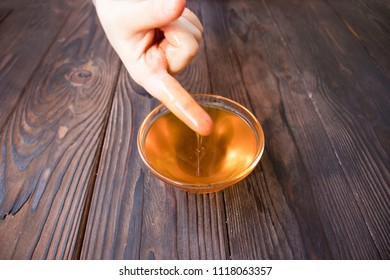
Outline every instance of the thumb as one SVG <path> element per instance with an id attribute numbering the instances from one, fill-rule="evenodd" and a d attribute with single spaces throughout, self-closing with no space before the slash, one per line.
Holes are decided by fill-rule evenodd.
<path id="1" fill-rule="evenodd" d="M 207 113 L 191 96 L 180 84 L 177 80 L 166 72 L 162 72 L 157 75 L 151 76 L 144 84 L 145 89 L 152 95 L 158 99 L 175 115 L 189 127 L 194 131 L 200 135 L 205 136 L 211 134 L 213 127 L 213 122 L 211 118 Z"/>

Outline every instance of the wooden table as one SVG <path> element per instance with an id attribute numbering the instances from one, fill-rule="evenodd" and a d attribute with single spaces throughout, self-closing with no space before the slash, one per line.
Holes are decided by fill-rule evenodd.
<path id="1" fill-rule="evenodd" d="M 330 259 L 390 259 L 390 8 L 389 1 L 371 0 L 274 0 L 188 1 L 188 5 L 202 20 L 205 31 L 199 54 L 188 68 L 177 77 L 186 89 L 193 93 L 214 93 L 234 99 L 250 109 L 261 122 L 265 133 L 266 148 L 260 163 L 249 177 L 224 191 L 203 195 L 197 195 L 174 189 L 155 178 L 142 163 L 136 147 L 136 134 L 142 120 L 159 103 L 132 81 L 105 37 L 90 1 L 61 0 L 2 0 L 0 7 L 0 259 Z"/>

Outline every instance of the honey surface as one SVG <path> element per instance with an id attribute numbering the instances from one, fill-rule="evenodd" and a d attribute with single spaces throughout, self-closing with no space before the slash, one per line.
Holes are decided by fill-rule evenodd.
<path id="1" fill-rule="evenodd" d="M 211 107 L 205 109 L 213 119 L 214 123 L 214 131 L 208 136 L 199 136 L 189 128 L 175 116 L 169 112 L 158 119 L 151 125 L 147 134 L 145 142 L 145 149 L 146 157 L 152 167 L 162 175 L 176 181 L 191 184 L 207 184 L 222 181 L 230 178 L 239 176 L 245 169 L 249 167 L 256 155 L 256 137 L 248 123 L 235 113 L 217 108 Z"/>

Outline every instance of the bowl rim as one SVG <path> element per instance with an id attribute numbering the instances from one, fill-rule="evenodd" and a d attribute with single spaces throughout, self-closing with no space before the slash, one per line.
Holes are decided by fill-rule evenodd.
<path id="1" fill-rule="evenodd" d="M 259 162 L 265 149 L 264 133 L 261 125 L 253 113 L 241 104 L 233 100 L 223 96 L 212 94 L 190 94 L 201 106 L 208 103 L 213 104 L 224 105 L 226 106 L 213 106 L 219 108 L 223 108 L 240 116 L 252 129 L 258 139 L 258 144 L 256 154 L 253 159 L 252 162 L 233 178 L 229 178 L 209 183 L 191 183 L 178 181 L 163 175 L 156 170 L 149 162 L 146 156 L 145 149 L 143 148 L 149 129 L 161 113 L 159 112 L 163 110 L 163 113 L 169 112 L 168 108 L 163 104 L 160 104 L 148 114 L 139 127 L 137 135 L 137 146 L 138 152 L 143 162 L 147 167 L 156 177 L 169 184 L 176 187 L 190 191 L 195 191 L 200 190 L 204 191 L 208 189 L 222 189 L 237 183 L 242 180 L 252 172 Z M 247 115 L 243 116 L 243 114 L 237 112 L 231 105 L 238 107 L 242 111 Z M 213 103 L 206 101 L 209 99 L 213 99 L 222 103 Z"/>

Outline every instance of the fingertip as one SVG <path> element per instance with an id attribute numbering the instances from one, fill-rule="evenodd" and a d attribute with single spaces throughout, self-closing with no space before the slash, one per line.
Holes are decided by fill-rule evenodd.
<path id="1" fill-rule="evenodd" d="M 210 115 L 206 112 L 204 108 L 193 99 L 190 94 L 186 93 L 180 96 L 177 91 L 176 99 L 177 97 L 176 102 L 172 102 L 171 105 L 175 105 L 172 108 L 172 112 L 182 120 L 189 127 L 198 134 L 202 136 L 206 136 L 212 133 L 213 129 L 213 121 Z"/>
<path id="2" fill-rule="evenodd" d="M 213 120 L 212 119 L 207 112 L 203 112 L 205 113 L 198 119 L 198 122 L 195 132 L 202 136 L 207 136 L 211 134 L 213 130 L 214 126 Z"/>
<path id="3" fill-rule="evenodd" d="M 158 99 L 175 115 L 191 129 L 200 135 L 205 136 L 209 135 L 213 130 L 213 121 L 210 116 L 180 84 L 177 80 L 166 72 L 162 72 L 151 76 L 143 83 L 143 87 L 152 95 Z"/>

